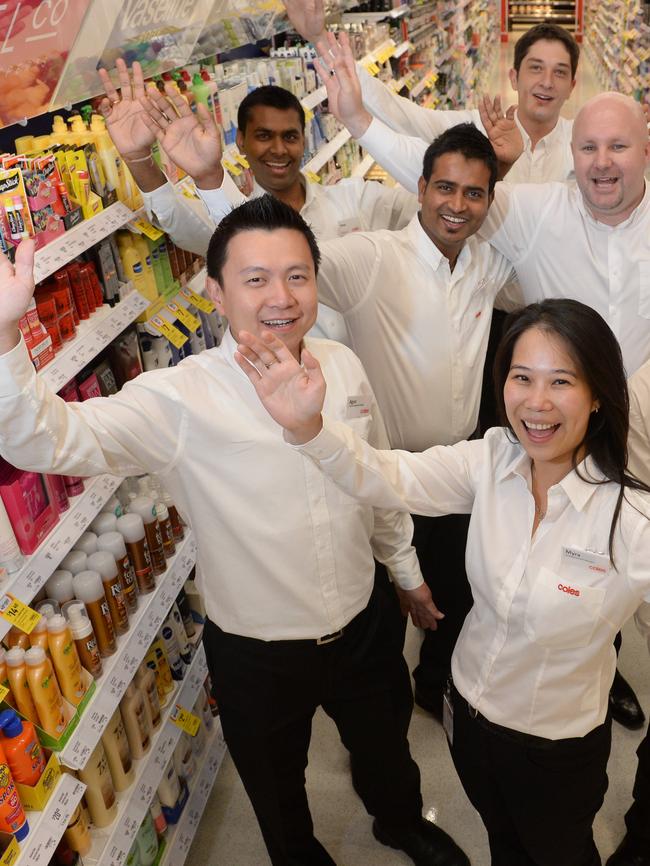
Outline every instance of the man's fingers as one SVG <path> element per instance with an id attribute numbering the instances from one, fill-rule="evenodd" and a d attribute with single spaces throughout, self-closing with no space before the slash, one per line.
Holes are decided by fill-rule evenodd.
<path id="1" fill-rule="evenodd" d="M 135 99 L 139 99 L 145 95 L 145 83 L 141 65 L 137 60 L 132 65 L 133 90 Z"/>
<path id="2" fill-rule="evenodd" d="M 116 67 L 120 84 L 121 94 L 122 100 L 132 100 L 133 96 L 132 92 L 130 74 L 127 66 L 125 62 L 122 58 L 117 58 L 116 63 Z"/>
<path id="3" fill-rule="evenodd" d="M 107 97 L 110 103 L 115 102 L 119 100 L 119 95 L 112 81 L 108 72 L 105 68 L 99 68 L 98 73 L 105 91 Z"/>
<path id="4" fill-rule="evenodd" d="M 168 100 L 174 108 L 176 113 L 179 116 L 183 117 L 193 114 L 187 101 L 171 82 L 165 82 L 165 92 Z"/>
<path id="5" fill-rule="evenodd" d="M 25 283 L 33 283 L 34 277 L 33 273 L 35 246 L 33 239 L 25 239 L 18 245 L 15 255 L 15 275 Z"/>
<path id="6" fill-rule="evenodd" d="M 255 387 L 261 379 L 261 375 L 258 371 L 255 366 L 250 363 L 239 351 L 235 351 L 234 357 L 238 365 L 247 376 Z"/>
<path id="7" fill-rule="evenodd" d="M 148 97 L 144 97 L 138 101 L 144 110 L 142 116 L 143 121 L 152 131 L 156 132 L 161 130 L 165 131 L 173 121 Z M 169 108 L 170 113 L 173 113 L 171 108 Z"/>

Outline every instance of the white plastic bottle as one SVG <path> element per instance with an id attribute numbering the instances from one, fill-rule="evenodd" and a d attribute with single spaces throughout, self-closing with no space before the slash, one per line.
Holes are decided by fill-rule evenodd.
<path id="1" fill-rule="evenodd" d="M 74 598 L 73 577 L 71 572 L 63 569 L 59 569 L 54 572 L 45 585 L 45 589 L 48 597 L 55 599 L 61 606 Z"/>
<path id="2" fill-rule="evenodd" d="M 13 529 L 2 500 L 0 498 L 0 579 L 16 572 L 21 568 L 24 560 L 16 539 Z"/>
<path id="3" fill-rule="evenodd" d="M 74 575 L 78 574 L 86 569 L 87 555 L 84 551 L 73 549 L 61 561 L 59 565 L 59 569 L 70 571 Z"/>
<path id="4" fill-rule="evenodd" d="M 93 553 L 97 551 L 97 537 L 94 532 L 86 531 L 80 536 L 75 544 L 75 550 L 80 550 L 84 552 L 89 556 Z"/>
<path id="5" fill-rule="evenodd" d="M 117 802 L 107 757 L 101 739 L 97 744 L 85 766 L 78 771 L 79 779 L 87 785 L 85 796 L 92 822 L 97 828 L 109 826 L 114 820 L 117 814 Z"/>

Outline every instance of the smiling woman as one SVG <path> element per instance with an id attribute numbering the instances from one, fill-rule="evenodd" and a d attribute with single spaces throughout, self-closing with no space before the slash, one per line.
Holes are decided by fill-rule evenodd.
<path id="1" fill-rule="evenodd" d="M 643 600 L 650 600 L 650 488 L 627 472 L 628 396 L 620 349 L 611 330 L 596 311 L 574 300 L 548 300 L 525 308 L 509 318 L 495 363 L 495 381 L 505 428 L 491 428 L 485 438 L 417 453 L 375 450 L 344 425 L 320 416 L 325 385 L 313 358 L 302 368 L 270 333 L 262 339 L 243 334 L 247 359 L 253 363 L 260 353 L 270 364 L 262 377 L 248 372 L 265 407 L 285 429 L 285 437 L 309 457 L 348 494 L 369 505 L 433 516 L 472 512 L 465 560 L 475 603 L 464 624 L 452 658 L 453 686 L 448 695 L 451 753 L 463 786 L 487 827 L 493 863 L 536 863 L 557 866 L 595 866 L 600 860 L 593 841 L 592 823 L 605 795 L 611 730 L 606 701 L 615 670 L 614 635 Z"/>

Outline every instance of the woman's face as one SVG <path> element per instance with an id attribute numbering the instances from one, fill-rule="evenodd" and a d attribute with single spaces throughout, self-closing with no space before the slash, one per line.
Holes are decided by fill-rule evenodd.
<path id="1" fill-rule="evenodd" d="M 533 327 L 524 332 L 515 344 L 510 367 L 504 387 L 504 398 L 507 417 L 518 439 L 538 468 L 543 464 L 552 464 L 556 470 L 563 470 L 561 477 L 572 469 L 572 456 L 577 446 L 583 441 L 591 414 L 599 405 L 562 338 L 555 334 Z M 577 460 L 586 456 L 581 452 Z"/>

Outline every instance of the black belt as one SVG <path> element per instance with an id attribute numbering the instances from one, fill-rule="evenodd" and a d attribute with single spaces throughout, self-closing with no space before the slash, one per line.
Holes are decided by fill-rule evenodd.
<path id="1" fill-rule="evenodd" d="M 343 636 L 344 632 L 343 627 L 337 631 L 323 636 L 315 640 L 317 645 L 323 645 L 331 643 L 339 639 Z"/>

